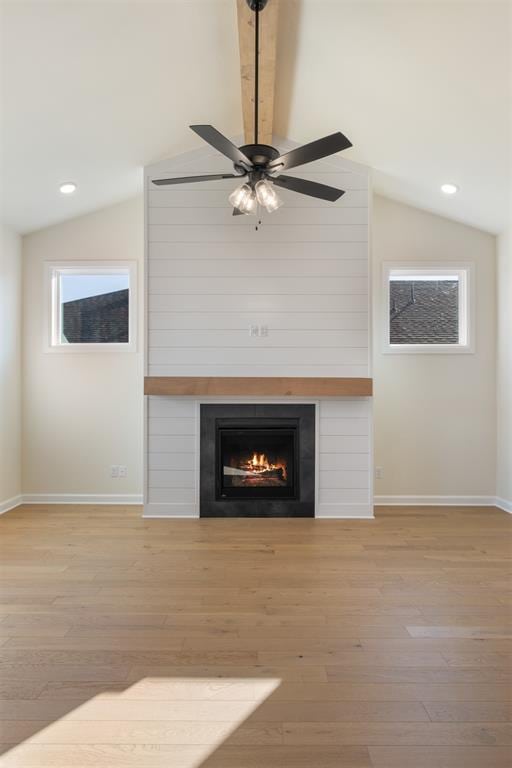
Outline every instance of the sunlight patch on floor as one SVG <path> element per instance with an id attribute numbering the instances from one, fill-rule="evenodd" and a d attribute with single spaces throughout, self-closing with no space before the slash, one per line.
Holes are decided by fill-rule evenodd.
<path id="1" fill-rule="evenodd" d="M 281 680 L 277 678 L 179 678 L 150 677 L 139 680 L 122 692 L 103 692 L 76 707 L 74 700 L 69 701 L 70 711 L 52 723 L 39 728 L 37 721 L 32 724 L 34 733 L 1 756 L 0 763 L 4 768 L 42 768 L 50 765 L 54 768 L 67 768 L 72 765 L 90 765 L 99 768 L 121 765 L 125 768 L 143 768 L 149 758 L 151 765 L 184 768 L 198 768 L 216 749 L 237 732 L 256 709 L 279 687 Z M 245 728 L 257 731 L 257 724 Z"/>

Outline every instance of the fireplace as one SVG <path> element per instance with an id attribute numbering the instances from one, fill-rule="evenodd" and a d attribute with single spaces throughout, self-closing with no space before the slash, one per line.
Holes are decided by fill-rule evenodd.
<path id="1" fill-rule="evenodd" d="M 315 466 L 315 405 L 256 405 L 235 404 L 231 405 L 201 405 L 200 485 L 200 513 L 202 517 L 285 517 L 292 516 L 307 517 L 314 516 Z"/>

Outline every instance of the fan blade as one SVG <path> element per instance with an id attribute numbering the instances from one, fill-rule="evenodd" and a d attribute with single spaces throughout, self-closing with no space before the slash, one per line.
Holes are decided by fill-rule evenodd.
<path id="1" fill-rule="evenodd" d="M 189 127 L 205 141 L 215 148 L 218 151 L 230 159 L 234 164 L 246 166 L 252 168 L 253 164 L 236 146 L 211 125 L 193 125 Z"/>
<path id="2" fill-rule="evenodd" d="M 270 177 L 272 182 L 276 185 L 295 192 L 317 198 L 333 202 L 340 198 L 345 192 L 336 188 L 308 180 L 284 175 L 281 175 L 274 178 Z"/>
<path id="3" fill-rule="evenodd" d="M 154 185 L 167 185 L 191 183 L 236 178 L 243 178 L 244 174 L 214 174 L 212 175 L 204 175 L 172 178 L 152 180 Z"/>
<path id="4" fill-rule="evenodd" d="M 312 162 L 322 158 L 339 152 L 352 146 L 352 143 L 340 132 L 338 132 L 292 150 L 273 161 L 269 166 L 269 170 L 284 170 Z"/>

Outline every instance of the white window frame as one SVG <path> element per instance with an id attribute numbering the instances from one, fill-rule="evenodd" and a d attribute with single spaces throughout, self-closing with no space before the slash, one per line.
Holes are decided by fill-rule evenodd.
<path id="1" fill-rule="evenodd" d="M 137 263 L 133 261 L 75 261 L 45 262 L 45 292 L 46 300 L 44 306 L 44 335 L 43 346 L 45 352 L 74 354 L 81 353 L 110 353 L 114 352 L 129 353 L 137 352 Z M 60 282 L 59 278 L 62 273 L 73 275 L 112 275 L 129 273 L 129 291 L 128 342 L 103 343 L 99 342 L 91 343 L 62 343 L 60 339 Z"/>
<path id="2" fill-rule="evenodd" d="M 387 354 L 462 354 L 475 352 L 474 340 L 475 336 L 474 329 L 475 308 L 474 293 L 474 265 L 470 263 L 452 262 L 385 262 L 383 266 L 383 352 Z M 459 342 L 455 344 L 390 344 L 390 278 L 392 274 L 415 277 L 457 276 L 459 285 Z"/>

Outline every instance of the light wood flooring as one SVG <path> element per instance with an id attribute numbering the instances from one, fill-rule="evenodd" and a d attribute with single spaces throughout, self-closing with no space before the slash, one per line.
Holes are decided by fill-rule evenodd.
<path id="1" fill-rule="evenodd" d="M 511 594 L 512 516 L 492 508 L 379 508 L 375 521 L 293 520 L 141 520 L 139 507 L 25 506 L 0 517 L 1 576 L 0 597 L 0 649 L 1 765 L 7 768 L 378 768 L 511 768 L 512 632 Z"/>

